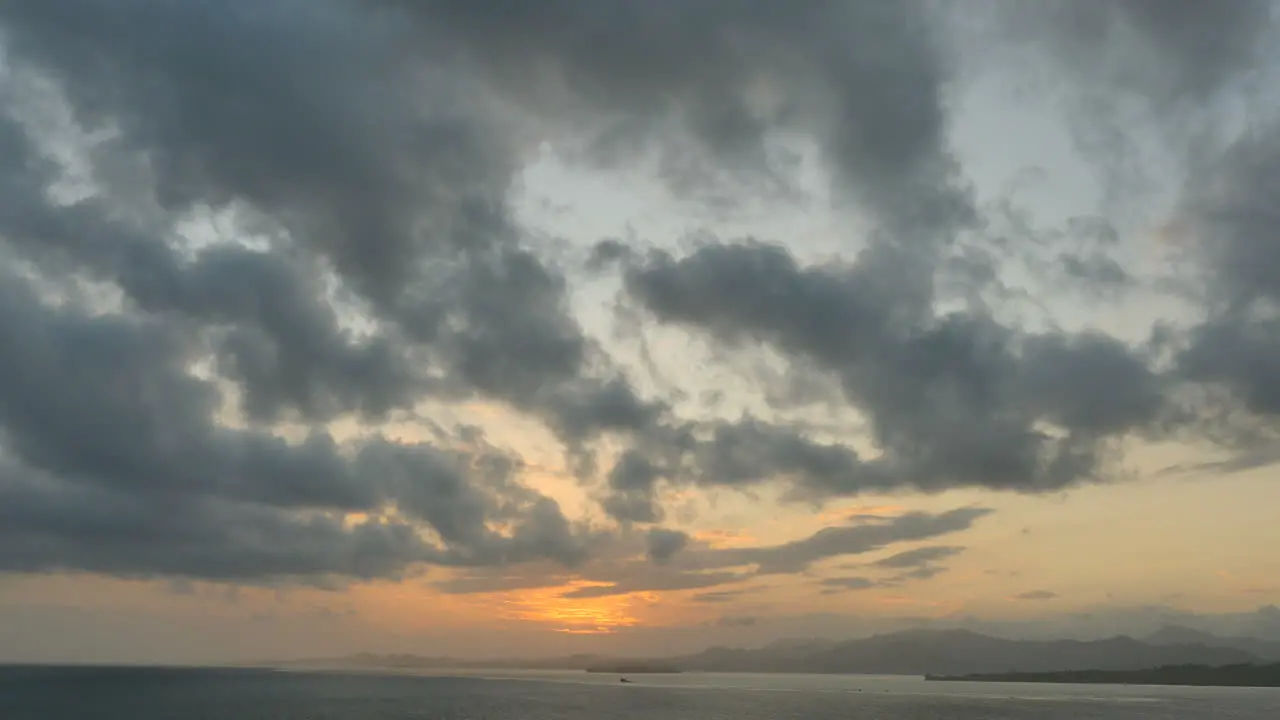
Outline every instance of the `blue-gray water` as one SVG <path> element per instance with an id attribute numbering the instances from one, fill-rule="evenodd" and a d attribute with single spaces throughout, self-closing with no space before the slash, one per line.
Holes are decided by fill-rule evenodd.
<path id="1" fill-rule="evenodd" d="M 632 684 L 619 684 L 617 677 L 579 673 L 520 673 L 437 676 L 210 670 L 57 668 L 8 668 L 0 668 L 0 718 L 7 720 L 387 720 L 400 718 L 430 720 L 833 720 L 975 720 L 1025 718 L 1039 720 L 1157 720 L 1274 720 L 1280 717 L 1280 690 L 1253 689 L 934 683 L 915 678 L 717 674 L 635 677 Z"/>

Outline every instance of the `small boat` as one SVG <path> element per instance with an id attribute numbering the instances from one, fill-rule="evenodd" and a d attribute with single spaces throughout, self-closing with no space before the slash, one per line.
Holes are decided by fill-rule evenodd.
<path id="1" fill-rule="evenodd" d="M 633 682 L 624 677 L 619 679 L 621 683 L 629 683 Z"/>

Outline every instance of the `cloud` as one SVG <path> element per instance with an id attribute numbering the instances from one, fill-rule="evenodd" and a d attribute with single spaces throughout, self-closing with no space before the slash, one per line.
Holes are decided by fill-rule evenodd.
<path id="1" fill-rule="evenodd" d="M 669 573 L 653 576 L 644 580 L 637 579 L 623 580 L 607 585 L 595 585 L 582 587 L 563 593 L 560 597 L 575 599 L 597 598 L 642 592 L 675 591 L 712 587 L 741 581 L 749 577 L 741 574 L 728 572 L 711 572 L 707 573 Z"/>
<path id="2" fill-rule="evenodd" d="M 721 627 L 750 627 L 755 626 L 759 620 L 756 616 L 723 616 L 716 621 L 716 624 Z"/>
<path id="3" fill-rule="evenodd" d="M 897 543 L 931 538 L 968 529 L 976 521 L 993 512 L 984 508 L 959 508 L 934 515 L 921 512 L 913 512 L 890 518 L 876 518 L 857 525 L 826 527 L 803 539 L 777 545 L 707 550 L 697 554 L 698 561 L 714 566 L 725 567 L 755 565 L 759 574 L 785 574 L 801 572 L 814 562 L 829 558 L 863 554 Z"/>
<path id="4" fill-rule="evenodd" d="M 564 121 L 565 109 L 573 109 L 577 131 L 589 133 L 587 155 L 602 164 L 632 161 L 654 144 L 662 149 L 667 178 L 682 192 L 697 194 L 725 173 L 774 186 L 787 179 L 766 143 L 771 131 L 788 130 L 810 134 L 820 143 L 845 185 L 871 209 L 896 223 L 931 227 L 964 216 L 968 198 L 952 184 L 943 91 L 949 68 L 925 3 L 911 1 L 885 6 L 856 2 L 782 8 L 717 0 L 692 6 L 672 0 L 640 4 L 612 1 L 601 7 L 562 2 L 502 11 L 453 0 L 390 3 L 418 17 L 426 43 L 456 49 L 469 69 L 539 116 Z"/>
<path id="5" fill-rule="evenodd" d="M 568 583 L 573 578 L 562 569 L 535 565 L 536 572 L 505 573 L 499 572 L 480 572 L 438 581 L 431 582 L 429 586 L 447 594 L 459 595 L 482 594 L 557 587 Z"/>
<path id="6" fill-rule="evenodd" d="M 1013 36 L 1029 40 L 1051 60 L 1051 67 L 1063 73 L 1073 84 L 1135 94 L 1150 101 L 1156 109 L 1170 111 L 1213 100 L 1215 94 L 1253 68 L 1269 30 L 1273 4 L 1267 0 L 1243 0 L 1217 11 L 1193 0 L 1158 2 L 1127 0 L 1097 6 L 1059 0 L 1029 5 L 1007 1 L 998 5 Z"/>
<path id="7" fill-rule="evenodd" d="M 1153 328 L 1148 342 L 1052 324 L 1023 325 L 995 301 L 1004 269 L 950 135 L 968 32 L 935 3 L 549 2 L 495 7 L 457 0 L 280 0 L 216 3 L 68 0 L 0 6 L 0 499 L 0 569 L 254 581 L 397 577 L 433 564 L 478 570 L 444 589 L 537 581 L 511 569 L 525 563 L 601 578 L 587 593 L 690 589 L 739 580 L 728 568 L 754 566 L 759 574 L 800 572 L 815 562 L 963 530 L 989 511 L 972 508 L 825 528 L 805 539 L 771 546 L 710 548 L 677 531 L 653 528 L 622 570 L 592 566 L 618 535 L 665 521 L 667 489 L 744 490 L 782 482 L 786 501 L 821 503 L 834 497 L 968 488 L 1041 494 L 1114 478 L 1119 449 L 1132 440 L 1184 433 L 1225 443 L 1241 454 L 1222 467 L 1267 463 L 1278 432 L 1280 261 L 1272 237 L 1280 132 L 1263 122 L 1233 143 L 1200 132 L 1177 220 L 1193 235 L 1191 279 L 1203 287 L 1188 325 Z M 513 208 L 531 146 L 544 144 L 573 168 L 656 168 L 681 206 L 724 198 L 795 202 L 798 167 L 784 139 L 810 142 L 842 213 L 851 204 L 866 228 L 845 259 L 815 259 L 759 238 L 709 234 L 685 251 L 650 251 L 613 239 L 585 252 L 592 274 L 618 273 L 621 309 L 729 351 L 762 345 L 786 365 L 840 389 L 821 400 L 866 422 L 865 437 L 827 436 L 763 403 L 736 417 L 691 414 L 675 393 L 651 392 L 580 322 L 571 265 Z M 1138 99 L 1159 129 L 1198 128 L 1268 51 L 1271 6 L 1247 0 L 1207 11 L 1205 3 L 1130 0 L 1102 5 L 987 3 L 984 16 L 1004 46 L 1026 42 L 1073 101 Z M 523 460 L 422 414 L 471 400 L 499 406 L 550 431 L 611 528 L 567 517 L 555 500 L 521 483 Z M 1040 250 L 1060 274 L 1089 289 L 1137 287 L 1109 217 L 1090 225 L 1101 240 Z M 918 548 L 872 564 L 918 579 L 936 573 L 949 548 Z M 413 423 L 422 437 L 390 440 L 389 421 Z M 1098 118 L 1098 134 L 1126 126 Z"/>
<path id="8" fill-rule="evenodd" d="M 1256 130 L 1233 144 L 1187 192 L 1184 201 L 1187 223 L 1196 240 L 1192 250 L 1201 258 L 1202 277 L 1210 302 L 1204 321 L 1194 328 L 1176 358 L 1177 370 L 1183 378 L 1223 390 L 1231 402 L 1228 410 L 1242 411 L 1247 419 L 1227 430 L 1252 431 L 1254 438 L 1237 437 L 1244 442 L 1246 454 L 1264 464 L 1275 441 L 1276 418 L 1280 416 L 1280 375 L 1275 370 L 1280 350 L 1275 338 L 1280 327 L 1272 311 L 1280 299 L 1280 254 L 1274 241 L 1275 214 L 1270 192 L 1280 181 L 1280 126 L 1273 125 Z M 1212 411 L 1203 411 L 1203 417 L 1212 418 Z"/>
<path id="9" fill-rule="evenodd" d="M 869 563 L 855 563 L 844 566 L 849 569 L 858 569 L 867 568 L 896 571 L 894 574 L 876 579 L 859 576 L 826 578 L 819 583 L 824 587 L 823 594 L 833 594 L 850 590 L 859 590 L 877 587 L 897 587 L 910 580 L 926 580 L 945 572 L 946 568 L 938 563 L 963 552 L 966 548 L 957 546 L 925 546 L 893 554 Z"/>
<path id="10" fill-rule="evenodd" d="M 937 317 L 930 308 L 930 291 L 902 278 L 904 267 L 895 255 L 872 248 L 855 263 L 802 267 L 784 248 L 752 241 L 704 246 L 681 260 L 659 253 L 625 271 L 628 293 L 661 321 L 689 326 L 728 343 L 763 341 L 788 356 L 815 364 L 840 379 L 846 401 L 867 415 L 880 455 L 865 459 L 851 449 L 742 427 L 721 431 L 709 454 L 709 482 L 764 479 L 777 472 L 791 472 L 802 490 L 821 496 L 912 488 L 930 490 L 971 487 L 1037 492 L 1103 478 L 1102 460 L 1108 443 L 1154 424 L 1165 408 L 1164 382 L 1138 350 L 1102 333 L 1025 333 L 1002 325 L 986 314 L 958 312 Z M 744 431 L 754 432 L 749 441 L 735 440 Z M 730 464 L 735 449 L 747 459 Z"/>
<path id="11" fill-rule="evenodd" d="M 43 262 L 68 261 L 117 284 L 147 312 L 178 312 L 203 325 L 219 325 L 219 371 L 242 385 L 251 416 L 262 420 L 293 413 L 320 419 L 356 409 L 376 416 L 411 405 L 423 395 L 480 392 L 540 416 L 569 439 L 642 424 L 654 410 L 617 377 L 587 376 L 589 344 L 567 311 L 564 279 L 520 243 L 521 232 L 505 211 L 505 196 L 515 164 L 507 134 L 492 126 L 496 117 L 465 86 L 441 73 L 427 83 L 408 32 L 353 3 L 276 1 L 252 12 L 244 5 L 175 8 L 134 0 L 118 6 L 87 0 L 52 9 L 10 8 L 0 14 L 16 66 L 54 77 L 74 112 L 93 113 L 114 127 L 118 138 L 108 148 L 125 162 L 144 152 L 153 180 L 132 191 L 155 194 L 160 215 L 145 229 L 99 220 L 134 208 L 115 208 L 109 195 L 70 207 L 46 208 L 49 218 L 26 218 L 4 230 Z M 175 217 L 209 207 L 262 218 L 267 229 L 286 238 L 260 253 L 218 248 L 192 263 L 179 263 L 169 241 Z M 317 262 L 335 272 L 345 292 L 372 315 L 374 336 L 358 341 L 339 329 L 314 270 Z M 103 245 L 85 240 L 105 224 L 115 242 Z M 234 42 L 244 54 L 230 59 L 220 49 Z M 129 31 L 102 32 L 105 23 L 117 20 Z M 245 112 L 233 111 L 227 97 L 238 97 Z M 261 84 L 246 85 L 247 72 Z"/>
<path id="12" fill-rule="evenodd" d="M 1027 601 L 1039 601 L 1056 599 L 1058 596 L 1055 592 L 1044 590 L 1036 590 L 1020 593 L 1014 596 L 1014 600 Z"/>
<path id="13" fill-rule="evenodd" d="M 1211 127 L 1230 124 L 1228 108 L 1251 90 L 1261 68 L 1273 63 L 1276 30 L 1272 0 L 1243 0 L 1217 10 L 1191 0 L 1167 2 L 1128 0 L 1098 5 L 1052 0 L 1041 3 L 998 2 L 991 4 L 994 30 L 977 43 L 1022 80 L 1033 79 L 1038 92 L 1066 109 L 1075 146 L 1098 169 L 1117 216 L 1128 202 L 1141 199 L 1167 169 L 1169 161 L 1192 163 Z M 1135 125 L 1143 125 L 1144 133 L 1133 133 Z"/>
<path id="14" fill-rule="evenodd" d="M 854 576 L 852 577 L 840 577 L 824 578 L 820 583 L 824 588 L 822 592 L 825 594 L 834 594 L 849 591 L 869 589 L 881 585 L 881 583 L 868 578 Z"/>
<path id="15" fill-rule="evenodd" d="M 647 537 L 647 555 L 652 562 L 659 564 L 666 563 L 677 553 L 684 549 L 690 541 L 688 533 L 657 528 L 649 530 Z"/>
<path id="16" fill-rule="evenodd" d="M 873 562 L 872 565 L 882 568 L 901 569 L 912 569 L 927 565 L 931 563 L 949 558 L 964 552 L 965 548 L 956 546 L 926 546 L 898 553 Z"/>
<path id="17" fill-rule="evenodd" d="M 373 439 L 344 448 L 319 429 L 297 443 L 266 432 L 222 426 L 215 422 L 218 397 L 211 384 L 186 372 L 200 346 L 164 321 L 110 313 L 90 314 L 41 302 L 28 282 L 11 274 L 4 277 L 0 315 L 0 374 L 0 412 L 5 508 L 3 568 L 26 571 L 81 570 L 127 575 L 167 574 L 230 580 L 331 574 L 364 577 L 394 575 L 422 561 L 462 565 L 553 558 L 572 565 L 583 556 L 586 541 L 552 501 L 512 482 L 509 461 L 501 456 L 452 452 L 427 444 L 407 444 Z M 500 536 L 487 525 L 507 514 L 512 532 Z M 341 517 L 350 512 L 375 516 L 349 527 Z M 439 544 L 425 540 L 411 522 L 420 522 L 436 536 Z M 378 517 L 392 507 L 403 520 Z"/>
<path id="18" fill-rule="evenodd" d="M 0 14 L 10 61 L 0 122 L 5 198 L 0 204 L 0 240 L 45 283 L 67 293 L 83 277 L 118 288 L 124 306 L 108 314 L 53 310 L 14 284 L 0 326 L 6 341 L 3 444 L 10 506 L 31 508 L 24 522 L 8 526 L 11 570 L 79 569 L 120 574 L 180 574 L 231 579 L 338 574 L 364 577 L 398 573 L 425 561 L 454 565 L 519 562 L 548 556 L 575 565 L 588 545 L 554 502 L 484 470 L 502 458 L 466 457 L 430 446 L 379 441 L 341 447 L 321 428 L 297 445 L 264 430 L 239 430 L 220 424 L 220 381 L 231 381 L 247 421 L 321 423 L 352 413 L 372 421 L 413 408 L 423 397 L 457 398 L 477 391 L 539 416 L 568 440 L 647 424 L 657 407 L 636 397 L 624 380 L 586 372 L 587 342 L 566 308 L 564 279 L 523 247 L 503 205 L 513 166 L 507 143 L 463 87 L 448 81 L 425 83 L 407 35 L 353 4 L 276 1 L 251 11 L 244 4 L 187 7 L 81 0 L 54 8 L 6 7 Z M 34 78 L 46 79 L 85 133 L 107 125 L 111 130 L 86 158 L 94 174 L 89 196 L 67 203 L 48 192 L 62 173 L 47 148 L 68 138 L 42 135 Z M 193 250 L 182 234 L 182 223 L 211 209 L 235 217 L 235 231 L 266 240 L 257 247 L 227 240 Z M 135 533 L 158 548 L 148 554 L 104 541 L 90 548 L 93 529 L 128 540 L 126 517 L 173 515 Z M 391 508 L 407 517 L 348 527 L 342 513 L 379 514 Z M 273 538 L 270 549 L 245 546 L 235 526 L 242 514 L 250 537 Z M 367 332 L 351 330 L 343 312 L 364 311 Z M 184 540 L 182 532 L 212 523 L 227 530 Z M 311 536 L 311 548 L 291 562 L 285 551 Z M 208 360 L 216 382 L 190 373 Z M 424 103 L 406 87 L 452 102 Z M 83 513 L 80 524 L 57 523 L 61 514 Z"/>
<path id="19" fill-rule="evenodd" d="M 663 471 L 641 453 L 633 449 L 626 451 L 608 473 L 607 484 L 612 492 L 602 501 L 603 508 L 612 517 L 623 522 L 653 523 L 661 521 L 664 515 L 656 494 L 656 484 L 663 475 Z"/>
<path id="20" fill-rule="evenodd" d="M 694 594 L 690 599 L 694 602 L 700 603 L 715 604 L 729 602 L 742 595 L 747 591 L 743 590 L 725 590 L 723 591 L 714 591 Z"/>
<path id="21" fill-rule="evenodd" d="M 566 591 L 563 597 L 580 599 L 652 592 L 673 592 L 736 585 L 764 575 L 805 573 L 811 564 L 827 559 L 861 555 L 900 544 L 964 531 L 992 511 L 981 508 L 962 508 L 935 514 L 914 511 L 896 516 L 868 516 L 853 524 L 823 528 L 806 537 L 788 543 L 739 547 L 714 547 L 677 531 L 653 528 L 644 533 L 604 538 L 594 543 L 592 555 L 568 572 L 544 563 L 530 565 L 519 571 L 496 565 L 475 565 L 466 569 L 463 576 L 433 584 L 446 592 L 461 594 L 497 592 L 582 583 Z M 730 601 L 746 591 L 734 589 L 719 589 L 690 596 L 695 603 L 718 603 Z M 903 578 L 890 578 L 882 584 L 899 584 Z"/>

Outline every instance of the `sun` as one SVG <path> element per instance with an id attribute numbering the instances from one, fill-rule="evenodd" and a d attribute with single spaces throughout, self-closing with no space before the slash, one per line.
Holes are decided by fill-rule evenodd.
<path id="1" fill-rule="evenodd" d="M 503 600 L 503 614 L 505 618 L 538 623 L 548 626 L 556 632 L 568 634 L 611 634 L 621 629 L 635 626 L 640 622 L 632 613 L 635 598 L 625 595 L 590 598 L 566 598 L 564 594 L 583 588 L 597 586 L 601 584 L 582 581 L 574 581 L 564 586 L 553 588 L 543 588 L 508 594 Z"/>

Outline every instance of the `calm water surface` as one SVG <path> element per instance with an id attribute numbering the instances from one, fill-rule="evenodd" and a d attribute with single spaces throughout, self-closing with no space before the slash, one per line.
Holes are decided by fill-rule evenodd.
<path id="1" fill-rule="evenodd" d="M 550 672 L 455 673 L 431 675 L 392 675 L 221 670 L 62 668 L 8 668 L 0 668 L 0 719 L 9 720 L 388 720 L 398 718 L 430 720 L 837 720 L 974 720 L 1017 718 L 1044 720 L 1200 720 L 1275 720 L 1280 717 L 1280 690 L 1121 686 L 934 683 L 903 677 L 722 674 L 632 677 L 633 684 L 619 684 L 617 676 Z"/>

